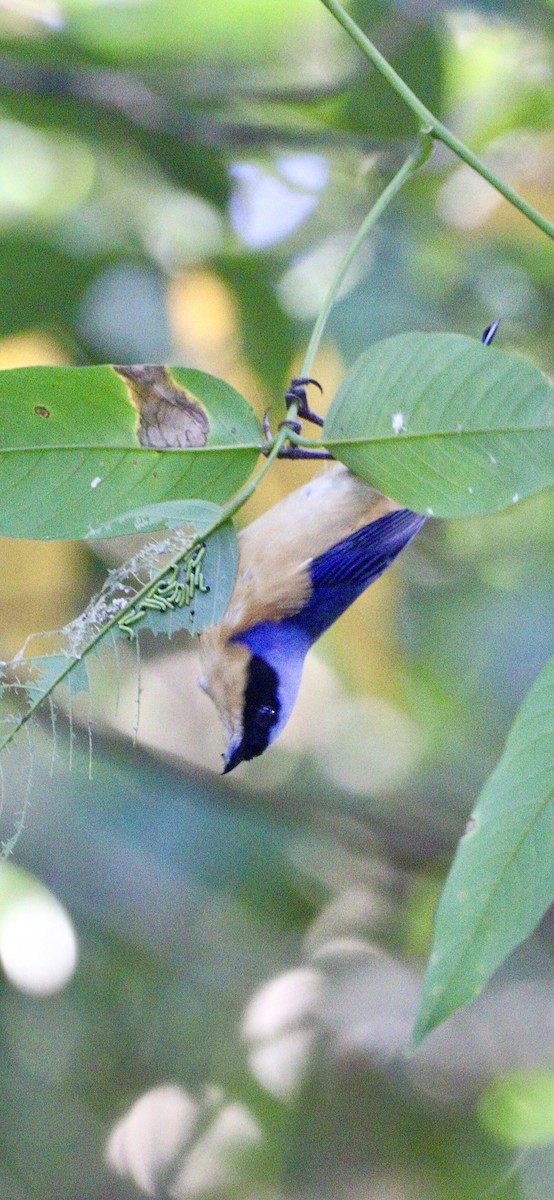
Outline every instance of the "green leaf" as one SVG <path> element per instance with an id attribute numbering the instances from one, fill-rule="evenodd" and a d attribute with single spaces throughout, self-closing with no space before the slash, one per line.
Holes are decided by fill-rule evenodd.
<path id="1" fill-rule="evenodd" d="M 218 624 L 230 602 L 237 574 L 239 557 L 238 543 L 232 521 L 226 521 L 207 538 L 205 554 L 202 563 L 202 572 L 207 591 L 196 590 L 189 604 L 177 607 L 167 612 L 146 611 L 144 617 L 135 628 L 138 634 L 148 629 L 156 635 L 161 633 L 170 636 L 183 628 L 191 634 L 198 634 L 211 625 Z M 191 532 L 202 533 L 222 515 L 222 510 L 214 505 L 196 502 L 185 502 L 190 515 L 189 522 Z M 196 515 L 191 516 L 195 505 L 197 509 Z"/>
<path id="2" fill-rule="evenodd" d="M 29 672 L 29 676 L 22 686 L 31 705 L 41 702 L 44 697 L 49 695 L 62 677 L 66 679 L 72 694 L 82 691 L 87 692 L 89 688 L 88 676 L 85 663 L 81 658 L 70 655 L 58 654 L 46 654 L 39 657 L 22 660 L 24 666 Z M 70 661 L 73 665 L 71 672 L 66 672 Z"/>
<path id="3" fill-rule="evenodd" d="M 196 590 L 189 604 L 162 612 L 146 610 L 140 620 L 132 625 L 132 637 L 146 629 L 169 635 L 183 629 L 194 635 L 220 620 L 230 600 L 238 567 L 238 545 L 233 525 L 228 520 L 217 528 L 213 528 L 223 516 L 223 510 L 213 504 L 190 501 L 151 507 L 163 509 L 163 514 L 146 511 L 145 518 L 159 526 L 162 516 L 169 529 L 186 524 L 171 536 L 146 545 L 128 562 L 111 571 L 100 593 L 92 599 L 83 614 L 61 630 L 29 636 L 23 650 L 9 663 L 0 664 L 0 693 L 18 696 L 22 702 L 20 715 L 10 712 L 0 720 L 0 751 L 9 745 L 27 722 L 61 684 L 67 685 L 72 693 L 88 689 L 87 657 L 97 652 L 108 636 L 128 636 L 119 629 L 119 621 L 140 607 L 140 599 L 135 607 L 134 595 L 151 581 L 179 554 L 184 554 L 194 539 L 206 533 L 206 543 L 202 566 L 204 590 Z M 47 652 L 34 656 L 32 648 L 36 637 Z"/>
<path id="4" fill-rule="evenodd" d="M 90 538 L 101 539 L 147 533 L 164 528 L 171 530 L 186 526 L 190 534 L 202 533 L 222 515 L 223 510 L 218 506 L 207 501 L 191 500 L 173 500 L 143 506 L 103 524 L 88 533 Z"/>
<path id="5" fill-rule="evenodd" d="M 519 711 L 498 766 L 484 786 L 459 847 L 438 907 L 433 948 L 424 984 L 423 996 L 414 1034 L 416 1044 L 439 1023 L 479 994 L 492 974 L 514 948 L 531 933 L 554 899 L 554 680 L 554 658 L 542 671 Z"/>
<path id="6" fill-rule="evenodd" d="M 203 573 L 209 588 L 208 592 L 197 591 L 192 602 L 185 607 L 178 607 L 168 613 L 147 611 L 137 628 L 137 633 L 149 628 L 154 634 L 163 633 L 170 636 L 182 628 L 193 634 L 201 633 L 208 626 L 219 622 L 229 604 L 238 568 L 238 543 L 232 521 L 227 521 L 209 536 L 203 566 Z M 99 527 L 93 534 L 97 539 L 137 533 L 145 533 L 162 528 L 171 530 L 180 529 L 191 538 L 208 530 L 222 517 L 223 511 L 219 506 L 203 501 L 170 501 L 144 507 Z M 150 573 L 162 566 L 161 561 L 150 565 Z M 112 571 L 111 586 L 117 573 Z M 119 570 L 126 572 L 125 566 Z"/>
<path id="7" fill-rule="evenodd" d="M 244 482 L 257 460 L 262 433 L 257 419 L 244 398 L 225 382 L 197 370 L 179 368 L 102 366 L 87 368 L 26 368 L 0 372 L 0 535 L 32 538 L 76 538 L 96 536 L 99 527 L 148 505 L 185 497 L 225 502 Z"/>
<path id="8" fill-rule="evenodd" d="M 405 506 L 420 512 L 447 518 L 495 511 L 554 483 L 554 390 L 549 380 L 535 367 L 521 359 L 461 335 L 408 333 L 378 342 L 358 358 L 335 397 L 324 425 L 324 441 L 333 454 L 359 475 Z"/>

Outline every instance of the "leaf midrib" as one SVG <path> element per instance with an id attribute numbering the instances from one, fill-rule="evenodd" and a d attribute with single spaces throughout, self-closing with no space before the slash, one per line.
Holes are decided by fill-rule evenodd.
<path id="1" fill-rule="evenodd" d="M 451 438 L 462 441 L 472 437 L 554 432 L 554 421 L 546 424 L 521 425 L 502 427 L 490 426 L 448 430 L 416 431 L 406 430 L 399 434 L 365 434 L 358 436 L 322 437 L 321 443 L 323 447 L 383 444 L 400 444 L 407 441 L 442 440 Z M 70 452 L 78 450 L 96 452 L 124 452 L 140 454 L 178 454 L 227 453 L 246 450 L 260 450 L 264 447 L 260 442 L 215 444 L 197 447 L 156 447 L 132 446 L 127 444 L 87 443 L 28 445 L 0 448 L 0 454 L 27 453 L 33 454 Z M 317 446 L 319 439 L 310 442 L 310 446 Z"/>
<path id="2" fill-rule="evenodd" d="M 140 445 L 117 444 L 113 445 L 104 443 L 98 445 L 89 443 L 81 443 L 60 445 L 51 443 L 39 446 L 24 445 L 12 447 L 0 447 L 0 456 L 6 454 L 32 454 L 73 452 L 78 451 L 85 452 L 143 454 L 185 454 L 231 452 L 244 450 L 261 452 L 262 447 L 260 443 L 252 442 L 248 443 L 217 444 L 198 447 L 144 447 Z"/>
<path id="3" fill-rule="evenodd" d="M 411 432 L 406 430 L 399 434 L 364 435 L 356 437 L 330 437 L 321 439 L 326 447 L 380 443 L 391 443 L 400 444 L 405 441 L 454 438 L 462 441 L 469 437 L 499 435 L 523 434 L 538 432 L 554 432 L 554 421 L 548 424 L 522 425 L 503 427 L 490 426 L 483 428 L 479 427 L 460 430 L 416 431 Z"/>

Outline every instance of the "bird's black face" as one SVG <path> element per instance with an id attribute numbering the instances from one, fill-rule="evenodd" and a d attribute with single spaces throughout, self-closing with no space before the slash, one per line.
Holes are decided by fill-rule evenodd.
<path id="1" fill-rule="evenodd" d="M 253 655 L 250 661 L 244 700 L 243 719 L 243 734 L 241 742 L 233 749 L 225 764 L 223 774 L 227 773 L 242 762 L 247 761 L 263 753 L 269 744 L 271 731 L 279 719 L 281 705 L 278 696 L 278 677 L 276 672 L 261 656 Z"/>

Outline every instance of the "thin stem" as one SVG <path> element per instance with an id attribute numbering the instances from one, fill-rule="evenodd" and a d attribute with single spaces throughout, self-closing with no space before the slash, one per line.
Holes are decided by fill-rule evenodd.
<path id="1" fill-rule="evenodd" d="M 309 376 L 329 314 L 349 268 L 365 237 L 406 182 L 426 160 L 432 148 L 432 142 L 422 134 L 417 148 L 406 160 L 367 214 L 346 253 L 332 282 L 317 318 L 304 358 L 301 373 L 303 377 Z"/>
<path id="2" fill-rule="evenodd" d="M 504 182 L 490 169 L 445 126 L 441 123 L 408 86 L 344 9 L 339 0 L 320 0 L 342 26 L 363 53 L 428 129 L 432 137 L 442 142 L 486 180 L 507 200 L 547 235 L 554 239 L 554 225 L 521 197 L 517 192 Z"/>

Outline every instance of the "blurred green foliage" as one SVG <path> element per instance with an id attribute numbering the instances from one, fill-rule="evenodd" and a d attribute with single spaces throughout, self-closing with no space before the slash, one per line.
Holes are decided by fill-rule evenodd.
<path id="1" fill-rule="evenodd" d="M 123 648 L 117 673 L 108 654 L 97 663 L 91 703 L 58 704 L 55 763 L 48 722 L 10 756 L 2 832 L 8 838 L 26 803 L 31 756 L 34 772 L 23 832 L 0 894 L 1 1024 L 0 1192 L 3 1200 L 126 1200 L 146 1194 L 182 1200 L 463 1200 L 480 1196 L 552 1200 L 551 1086 L 532 1086 L 532 1113 L 517 1123 L 528 1076 L 549 1082 L 554 1060 L 551 1014 L 552 921 L 510 959 L 481 999 L 436 1031 L 412 1058 L 404 1057 L 415 1012 L 432 902 L 479 788 L 497 760 L 517 707 L 553 648 L 554 500 L 546 492 L 493 518 L 430 525 L 392 571 L 335 626 L 310 660 L 296 714 L 277 748 L 228 782 L 214 776 L 221 742 L 215 715 L 195 688 L 196 665 L 187 645 L 143 641 L 138 748 L 130 749 L 137 685 L 134 655 Z M 279 399 L 298 362 L 338 256 L 412 142 L 413 122 L 314 0 L 274 1 L 160 0 L 110 4 L 9 0 L 0 16 L 0 365 L 168 361 L 221 375 L 262 410 Z M 334 312 L 315 371 L 329 397 L 356 356 L 377 339 L 407 330 L 440 329 L 475 335 L 500 316 L 500 340 L 551 374 L 552 245 L 440 147 L 374 231 Z M 351 11 L 425 102 L 543 212 L 554 212 L 552 49 L 554 14 L 551 3 L 357 2 Z M 88 556 L 74 546 L 2 542 L 2 640 L 6 657 L 28 631 L 75 616 L 114 558 L 105 543 Z M 36 898 L 37 879 L 71 919 L 79 963 L 49 994 L 15 976 L 7 938 L 23 893 Z M 277 468 L 251 512 L 305 478 L 291 464 Z M 20 971 L 41 959 L 33 921 L 19 926 Z M 93 780 L 88 779 L 87 727 L 93 717 Z M 47 967 L 60 945 L 43 936 Z M 547 1131 L 531 1150 L 529 1129 Z"/>

